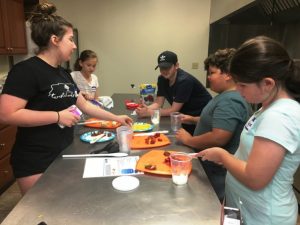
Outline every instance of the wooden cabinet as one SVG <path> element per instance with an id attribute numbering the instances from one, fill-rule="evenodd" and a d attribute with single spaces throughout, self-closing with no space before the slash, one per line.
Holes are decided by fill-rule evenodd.
<path id="1" fill-rule="evenodd" d="M 24 9 L 23 0 L 0 0 L 0 54 L 6 55 L 23 54 L 27 54 L 27 44 L 26 39 L 25 26 Z"/>
<path id="2" fill-rule="evenodd" d="M 0 123 L 0 192 L 4 190 L 14 179 L 12 169 L 10 165 L 10 152 L 15 140 L 16 131 L 16 127 L 14 126 L 9 126 L 1 125 Z"/>

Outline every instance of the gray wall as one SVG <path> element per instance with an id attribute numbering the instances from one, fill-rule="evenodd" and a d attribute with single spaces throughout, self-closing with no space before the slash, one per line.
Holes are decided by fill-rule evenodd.
<path id="1" fill-rule="evenodd" d="M 254 2 L 254 0 L 211 0 L 211 6 L 210 23 L 212 23 L 233 12 L 247 5 L 252 2 Z"/>

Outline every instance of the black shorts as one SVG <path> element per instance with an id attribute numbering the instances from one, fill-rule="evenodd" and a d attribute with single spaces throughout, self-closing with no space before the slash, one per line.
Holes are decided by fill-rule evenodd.
<path id="1" fill-rule="evenodd" d="M 21 146 L 17 144 L 15 144 L 12 150 L 10 162 L 12 167 L 15 178 L 18 178 L 25 177 L 37 174 L 43 173 L 50 165 L 60 153 L 62 151 L 54 151 L 49 149 L 48 151 L 45 149 L 41 150 L 36 148 Z"/>

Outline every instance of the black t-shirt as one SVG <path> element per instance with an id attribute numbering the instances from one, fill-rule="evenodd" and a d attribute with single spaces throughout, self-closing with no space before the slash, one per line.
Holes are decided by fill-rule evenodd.
<path id="1" fill-rule="evenodd" d="M 76 103 L 79 90 L 69 74 L 61 67 L 56 68 L 51 66 L 36 56 L 24 61 L 16 64 L 9 73 L 5 84 L 2 93 L 12 95 L 27 100 L 26 109 L 41 111 L 59 111 L 67 108 Z M 73 129 L 66 127 L 62 129 L 56 124 L 31 127 L 18 127 L 15 144 L 12 150 L 12 154 L 11 161 L 14 171 L 16 177 L 22 177 L 44 172 L 44 171 L 64 148 L 66 148 L 73 140 Z"/>
<path id="2" fill-rule="evenodd" d="M 158 87 L 157 96 L 162 96 L 166 98 L 170 105 L 174 102 L 180 103 L 184 103 L 180 111 L 181 113 L 194 116 L 200 116 L 202 110 L 211 99 L 212 98 L 206 89 L 200 82 L 200 81 L 190 74 L 179 68 L 177 71 L 176 81 L 171 87 L 169 84 L 169 80 L 160 75 L 158 78 Z"/>

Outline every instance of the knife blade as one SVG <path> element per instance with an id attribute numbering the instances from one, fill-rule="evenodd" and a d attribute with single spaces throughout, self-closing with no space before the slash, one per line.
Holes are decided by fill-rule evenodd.
<path id="1" fill-rule="evenodd" d="M 147 136 L 156 135 L 154 134 L 159 133 L 166 134 L 170 132 L 167 130 L 163 130 L 161 131 L 157 131 L 145 133 L 142 133 L 134 134 L 134 136 Z"/>
<path id="2" fill-rule="evenodd" d="M 90 140 L 90 144 L 93 144 L 102 138 L 106 136 L 106 133 L 105 132 L 97 136 L 93 137 L 90 137 L 93 139 Z"/>
<path id="3" fill-rule="evenodd" d="M 82 122 L 75 124 L 78 125 L 84 125 L 88 124 L 99 123 L 103 122 L 103 120 L 93 120 L 95 121 Z"/>
<path id="4" fill-rule="evenodd" d="M 83 154 L 67 155 L 62 155 L 63 158 L 77 158 L 94 157 L 125 157 L 129 155 L 126 153 L 120 152 L 116 152 L 116 153 L 100 154 Z"/>

